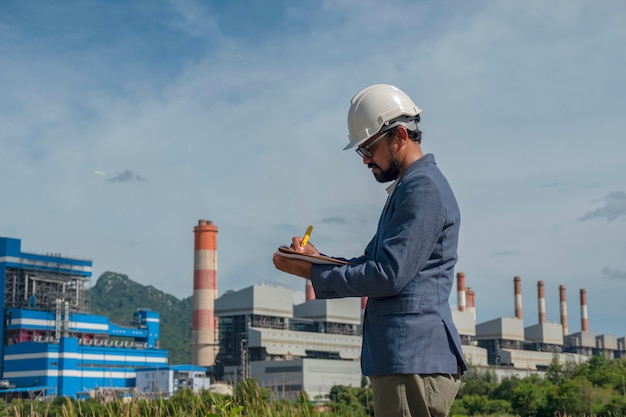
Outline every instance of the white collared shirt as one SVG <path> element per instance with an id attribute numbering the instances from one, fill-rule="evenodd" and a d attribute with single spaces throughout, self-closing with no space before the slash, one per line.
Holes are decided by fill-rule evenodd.
<path id="1" fill-rule="evenodd" d="M 391 196 L 397 184 L 397 180 L 394 180 L 391 185 L 389 185 L 386 189 L 388 196 Z"/>

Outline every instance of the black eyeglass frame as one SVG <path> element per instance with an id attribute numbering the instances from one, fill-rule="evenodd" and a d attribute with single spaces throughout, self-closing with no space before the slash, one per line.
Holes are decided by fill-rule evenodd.
<path id="1" fill-rule="evenodd" d="M 374 141 L 369 144 L 365 146 L 361 146 L 356 148 L 355 151 L 361 158 L 365 157 L 372 158 L 373 156 L 370 151 L 371 148 L 375 145 L 383 138 L 387 136 L 388 132 L 386 132 L 380 136 L 374 140 Z"/>

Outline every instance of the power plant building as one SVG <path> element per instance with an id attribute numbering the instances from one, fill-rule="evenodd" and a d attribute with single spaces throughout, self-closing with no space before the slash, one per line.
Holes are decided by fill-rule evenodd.
<path id="1" fill-rule="evenodd" d="M 198 392 L 201 390 L 208 390 L 210 387 L 210 378 L 207 377 L 207 368 L 190 365 L 173 365 L 162 367 L 142 368 L 136 370 L 136 389 L 140 396 L 148 399 L 165 398 L 169 398 L 177 391 L 183 389 L 188 389 L 194 392 Z"/>
<path id="2" fill-rule="evenodd" d="M 0 337 L 3 342 L 0 347 L 2 385 L 12 392 L 24 391 L 46 395 L 63 395 L 73 397 L 96 388 L 129 389 L 135 386 L 135 368 L 167 366 L 167 351 L 159 349 L 159 313 L 147 310 L 138 310 L 133 316 L 133 326 L 125 327 L 110 323 L 108 317 L 90 315 L 86 288 L 92 273 L 92 261 L 65 257 L 57 253 L 39 254 L 22 252 L 20 239 L 0 237 L 0 296 L 2 301 Z"/>
<path id="3" fill-rule="evenodd" d="M 487 321 L 476 325 L 476 338 L 478 345 L 484 347 L 488 353 L 488 362 L 490 366 L 515 370 L 544 371 L 555 359 L 562 363 L 568 362 L 579 363 L 586 361 L 593 353 L 593 349 L 596 345 L 596 339 L 595 335 L 587 331 L 566 336 L 567 320 L 565 301 L 565 286 L 560 286 L 561 317 L 562 323 L 553 323 L 546 320 L 545 308 L 544 285 L 543 281 L 538 281 L 538 323 L 524 328 L 521 292 L 521 278 L 517 275 L 514 279 L 514 291 L 515 317 L 502 317 Z M 583 315 L 583 329 L 586 324 L 586 299 L 581 297 Z M 583 289 L 580 294 L 585 294 Z"/>
<path id="4" fill-rule="evenodd" d="M 231 382 L 250 377 L 257 379 L 260 385 L 272 390 L 279 398 L 296 399 L 299 391 L 306 391 L 310 399 L 322 399 L 327 397 L 333 385 L 361 386 L 360 361 L 361 338 L 358 332 L 361 320 L 361 300 L 357 298 L 326 300 L 310 300 L 294 306 L 292 291 L 286 288 L 273 286 L 254 285 L 238 291 L 229 291 L 215 301 L 215 313 L 219 320 L 219 336 L 220 348 L 217 360 L 224 368 L 224 379 Z"/>

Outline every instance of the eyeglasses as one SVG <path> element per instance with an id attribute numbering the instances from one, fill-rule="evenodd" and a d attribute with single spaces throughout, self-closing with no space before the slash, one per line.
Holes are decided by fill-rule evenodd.
<path id="1" fill-rule="evenodd" d="M 377 143 L 384 137 L 388 134 L 384 132 L 384 134 L 375 139 L 374 141 L 369 144 L 365 146 L 359 147 L 356 148 L 355 151 L 361 158 L 365 157 L 372 158 L 373 156 L 370 150 Z"/>

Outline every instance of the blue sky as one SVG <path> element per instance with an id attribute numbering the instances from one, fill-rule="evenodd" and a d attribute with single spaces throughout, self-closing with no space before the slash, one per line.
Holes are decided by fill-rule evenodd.
<path id="1" fill-rule="evenodd" d="M 22 239 L 22 250 L 91 258 L 94 262 L 94 280 L 105 271 L 114 271 L 182 298 L 192 295 L 193 229 L 199 219 L 212 220 L 218 227 L 219 293 L 257 283 L 276 283 L 302 292 L 303 281 L 275 271 L 270 259 L 276 247 L 314 224 L 311 242 L 326 253 L 349 257 L 359 255 L 372 235 L 387 193 L 352 151 L 341 151 L 347 140 L 346 116 L 350 98 L 360 89 L 373 83 L 391 83 L 406 91 L 422 109 L 423 150 L 433 153 L 455 190 L 463 216 L 457 271 L 465 272 L 467 285 L 476 291 L 477 322 L 514 315 L 513 276 L 521 275 L 525 325 L 537 323 L 537 280 L 545 281 L 548 321 L 559 321 L 558 285 L 567 286 L 569 331 L 580 331 L 579 289 L 587 289 L 590 330 L 625 336 L 626 245 L 626 116 L 626 3 L 619 1 L 492 2 L 366 1 L 75 1 L 49 2 L 25 0 L 0 2 L 0 174 L 3 196 L 0 206 L 0 235 Z"/>

